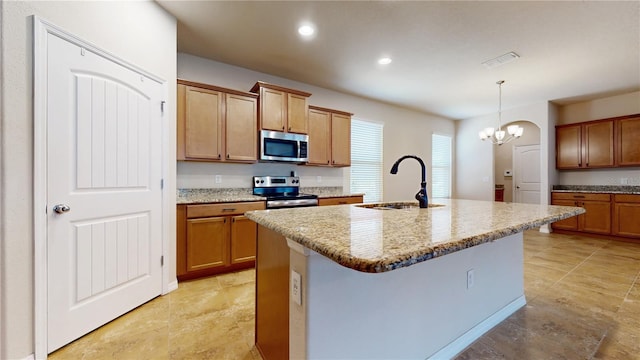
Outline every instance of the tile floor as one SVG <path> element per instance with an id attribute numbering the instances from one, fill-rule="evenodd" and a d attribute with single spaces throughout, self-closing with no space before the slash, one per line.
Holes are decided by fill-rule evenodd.
<path id="1" fill-rule="evenodd" d="M 529 231 L 525 235 L 525 291 L 528 304 L 484 335 L 456 358 L 460 360 L 474 359 L 640 359 L 640 243 L 630 243 Z M 254 320 L 254 270 L 180 283 L 179 289 L 165 296 L 157 298 L 51 354 L 50 359 L 225 359 L 256 360 L 262 359 L 253 346 Z"/>

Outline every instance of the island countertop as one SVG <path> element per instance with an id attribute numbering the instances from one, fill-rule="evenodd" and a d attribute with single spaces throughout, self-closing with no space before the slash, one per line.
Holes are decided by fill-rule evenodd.
<path id="1" fill-rule="evenodd" d="M 434 199 L 434 203 L 442 206 L 421 209 L 417 208 L 385 210 L 365 208 L 354 205 L 347 205 L 252 211 L 244 214 L 250 219 L 346 267 L 363 272 L 376 273 L 397 269 L 495 240 L 529 229 L 584 213 L 585 209 L 578 207 L 555 206 L 452 199 Z"/>

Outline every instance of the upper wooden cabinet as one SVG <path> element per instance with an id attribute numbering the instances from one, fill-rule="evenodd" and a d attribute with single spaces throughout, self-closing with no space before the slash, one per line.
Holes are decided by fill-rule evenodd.
<path id="1" fill-rule="evenodd" d="M 631 117 L 620 118 L 617 122 L 617 155 L 616 159 L 619 166 L 640 166 L 640 115 L 629 116 Z"/>
<path id="2" fill-rule="evenodd" d="M 614 166 L 614 122 L 610 120 L 603 121 L 566 125 L 556 127 L 556 167 L 559 169 L 570 169 L 591 168 L 610 167 Z"/>
<path id="3" fill-rule="evenodd" d="M 307 115 L 308 107 L 308 98 L 312 95 L 305 92 L 262 82 L 257 82 L 250 91 L 259 95 L 259 118 L 260 128 L 264 130 L 270 130 L 304 134 L 308 134 L 308 119 Z"/>
<path id="4" fill-rule="evenodd" d="M 241 92 L 200 83 L 178 80 L 177 139 L 177 160 L 248 162 L 255 162 L 257 158 L 257 94 Z"/>
<path id="5" fill-rule="evenodd" d="M 573 124 L 556 126 L 556 168 L 561 169 L 575 169 L 602 168 L 624 166 L 640 166 L 640 147 L 637 142 L 640 137 L 640 114 Z"/>
<path id="6" fill-rule="evenodd" d="M 308 165 L 341 166 L 350 166 L 350 150 L 351 118 L 352 114 L 345 112 L 313 106 L 309 106 L 308 119 L 309 117 L 309 158 Z"/>

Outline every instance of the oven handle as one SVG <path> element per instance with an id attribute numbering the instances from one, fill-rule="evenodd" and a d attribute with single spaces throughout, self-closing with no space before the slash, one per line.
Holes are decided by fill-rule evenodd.
<path id="1" fill-rule="evenodd" d="M 266 203 L 266 208 L 271 209 L 281 208 L 317 206 L 319 201 L 316 199 L 291 199 L 289 200 L 268 200 Z"/>

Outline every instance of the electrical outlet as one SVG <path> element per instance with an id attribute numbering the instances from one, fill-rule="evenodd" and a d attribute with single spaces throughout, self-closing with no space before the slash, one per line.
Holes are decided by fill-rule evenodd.
<path id="1" fill-rule="evenodd" d="M 628 185 L 628 178 L 621 178 L 620 181 L 621 185 Z"/>
<path id="2" fill-rule="evenodd" d="M 218 184 L 222 183 L 222 176 L 220 175 L 215 175 L 215 183 Z"/>
<path id="3" fill-rule="evenodd" d="M 475 274 L 473 269 L 471 269 L 467 271 L 467 289 L 471 289 L 474 285 L 475 281 Z"/>
<path id="4" fill-rule="evenodd" d="M 316 176 L 316 179 L 317 183 L 321 183 L 322 181 L 322 176 Z"/>
<path id="5" fill-rule="evenodd" d="M 301 297 L 302 293 L 301 282 L 301 275 L 297 272 L 293 270 L 291 272 L 291 295 L 292 299 L 296 304 L 301 305 Z"/>

